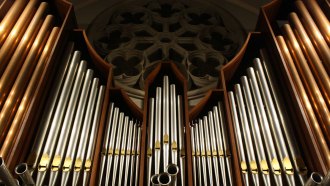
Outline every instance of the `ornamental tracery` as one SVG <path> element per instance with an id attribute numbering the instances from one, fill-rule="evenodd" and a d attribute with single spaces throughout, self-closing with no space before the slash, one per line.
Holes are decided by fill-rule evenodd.
<path id="1" fill-rule="evenodd" d="M 235 56 L 244 40 L 245 34 L 239 22 L 229 13 L 223 9 L 212 4 L 204 3 L 193 1 L 186 2 L 174 1 L 153 1 L 128 1 L 117 5 L 107 9 L 97 16 L 90 25 L 87 31 L 89 39 L 98 53 L 103 58 L 114 67 L 113 72 L 116 85 L 124 88 L 130 94 L 143 99 L 144 80 L 156 64 L 162 61 L 171 61 L 176 64 L 188 80 L 188 98 L 202 96 L 208 89 L 216 87 L 218 79 L 218 70 L 226 63 Z"/>

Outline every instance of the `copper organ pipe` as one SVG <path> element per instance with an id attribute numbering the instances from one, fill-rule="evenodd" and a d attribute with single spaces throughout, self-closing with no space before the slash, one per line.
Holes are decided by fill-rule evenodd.
<path id="1" fill-rule="evenodd" d="M 318 4 L 318 2 L 314 0 L 305 0 L 303 1 L 305 5 L 314 19 L 318 27 L 322 33 L 328 44 L 329 46 L 330 44 L 330 25 L 329 21 Z"/>
<path id="2" fill-rule="evenodd" d="M 323 125 L 321 126 L 324 128 L 324 132 L 329 138 L 327 139 L 329 143 L 330 141 L 330 118 L 329 116 L 330 114 L 326 103 L 330 104 L 330 99 L 326 99 L 322 96 L 320 88 L 318 87 L 315 79 L 309 67 L 305 58 L 304 57 L 300 47 L 295 37 L 291 28 L 289 24 L 284 24 L 283 27 L 284 34 L 287 39 L 287 43 L 289 43 L 288 45 L 291 50 L 290 51 L 294 60 L 295 64 L 302 79 L 304 84 L 304 86 L 309 94 L 313 101 L 313 108 L 316 110 L 320 120 Z"/>
<path id="3" fill-rule="evenodd" d="M 5 16 L 2 20 L 0 24 L 0 47 L 1 47 L 4 41 L 14 25 L 18 18 L 21 14 L 27 2 L 26 0 L 16 0 L 8 11 Z"/>
<path id="4" fill-rule="evenodd" d="M 9 80 L 8 85 L 14 84 L 6 101 L 1 111 L 0 116 L 0 132 L 1 136 L 0 138 L 0 142 L 3 142 L 4 138 L 5 132 L 8 127 L 7 123 L 11 122 L 13 118 L 13 109 L 17 109 L 20 98 L 24 90 L 27 85 L 27 82 L 30 78 L 32 71 L 35 66 L 37 61 L 46 42 L 53 24 L 53 16 L 49 15 L 44 22 L 43 26 L 39 32 L 37 37 L 33 44 L 29 53 L 17 77 L 15 82 Z M 3 95 L 7 93 L 3 92 Z"/>
<path id="5" fill-rule="evenodd" d="M 14 53 L 10 57 L 10 61 L 8 57 L 9 62 L 6 62 L 5 57 L 0 57 L 4 61 L 5 65 L 0 65 L 0 92 L 2 93 L 0 96 L 0 107 L 1 109 L 6 98 L 7 97 L 13 82 L 15 79 L 25 59 L 28 54 L 31 47 L 35 41 L 39 30 L 40 34 L 41 32 L 39 29 L 42 25 L 45 12 L 47 7 L 47 3 L 41 3 L 41 4 L 36 14 L 33 18 L 30 24 L 19 43 Z M 1 48 L 0 55 L 9 55 L 6 53 L 2 53 L 1 51 L 5 52 L 8 49 L 4 48 Z M 45 32 L 45 28 L 42 32 Z"/>
<path id="6" fill-rule="evenodd" d="M 281 36 L 277 36 L 276 38 L 279 45 L 285 61 L 285 65 L 288 67 L 290 74 L 294 81 L 299 94 L 305 109 L 306 109 L 306 113 L 311 124 L 314 130 L 317 134 L 315 136 L 321 149 L 323 156 L 325 156 L 325 161 L 328 166 L 330 165 L 330 152 L 322 131 L 320 127 L 315 114 L 311 103 L 299 75 L 295 66 L 289 50 L 287 46 L 283 37 Z"/>
<path id="7" fill-rule="evenodd" d="M 15 25 L 5 41 L 1 47 L 0 52 L 0 62 L 1 60 L 0 75 L 1 75 L 8 62 L 9 61 L 12 54 L 15 50 L 22 37 L 30 23 L 31 20 L 33 16 L 39 16 L 41 12 L 45 12 L 43 8 L 44 6 L 40 6 L 37 13 L 35 15 L 36 7 L 38 0 L 31 0 L 27 5 L 24 10 L 15 24 Z"/>
<path id="8" fill-rule="evenodd" d="M 329 76 L 327 72 L 330 72 L 330 62 L 328 66 L 323 66 L 322 61 L 319 57 L 308 35 L 304 29 L 296 13 L 291 13 L 289 17 L 290 18 L 290 22 L 293 27 L 293 30 L 296 37 L 300 45 L 302 50 L 303 50 L 309 65 L 310 66 L 317 81 L 322 91 L 323 96 L 328 100 L 330 99 L 330 80 Z M 328 105 L 329 108 L 330 106 L 329 101 L 327 101 Z"/>
<path id="9" fill-rule="evenodd" d="M 28 108 L 29 102 L 32 98 L 34 94 L 37 85 L 40 80 L 40 77 L 49 58 L 52 49 L 54 45 L 58 35 L 59 29 L 58 27 L 54 27 L 45 46 L 34 71 L 31 79 L 25 92 L 22 100 L 19 106 L 12 123 L 10 128 L 3 145 L 1 149 L 0 156 L 5 157 L 7 157 L 9 150 L 12 146 L 13 141 L 14 142 L 13 138 L 15 137 L 17 132 L 20 128 L 19 129 L 21 121 L 22 122 L 24 114 L 27 108 Z"/>
<path id="10" fill-rule="evenodd" d="M 329 66 L 330 60 L 330 49 L 326 42 L 325 38 L 324 38 L 319 30 L 316 25 L 309 13 L 306 7 L 302 1 L 300 0 L 299 1 L 295 1 L 295 4 L 298 10 L 298 12 L 301 16 L 302 19 L 301 20 L 309 35 L 310 35 L 314 45 L 316 48 L 324 63 L 327 63 L 323 66 Z"/>

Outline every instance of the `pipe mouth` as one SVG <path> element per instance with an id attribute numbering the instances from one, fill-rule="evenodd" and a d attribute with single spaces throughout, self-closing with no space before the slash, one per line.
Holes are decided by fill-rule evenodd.
<path id="1" fill-rule="evenodd" d="M 18 165 L 17 165 L 15 169 L 15 173 L 18 174 L 24 174 L 28 169 L 28 167 L 26 163 L 22 163 Z"/>
<path id="2" fill-rule="evenodd" d="M 156 174 L 152 176 L 151 176 L 150 180 L 152 184 L 156 185 L 159 184 L 158 180 L 158 176 L 160 175 Z"/>
<path id="3" fill-rule="evenodd" d="M 158 182 L 163 185 L 169 185 L 171 181 L 171 178 L 169 174 L 165 172 L 160 174 L 159 174 L 158 178 Z"/>
<path id="4" fill-rule="evenodd" d="M 167 169 L 167 173 L 169 173 L 171 175 L 177 175 L 179 171 L 179 167 L 175 164 L 169 164 L 166 169 Z"/>
<path id="5" fill-rule="evenodd" d="M 323 176 L 321 174 L 314 172 L 311 174 L 311 178 L 315 183 L 320 184 L 321 184 L 322 180 L 323 180 Z"/>

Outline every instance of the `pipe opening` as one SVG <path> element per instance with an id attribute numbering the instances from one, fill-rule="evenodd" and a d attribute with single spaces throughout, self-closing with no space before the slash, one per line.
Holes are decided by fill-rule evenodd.
<path id="1" fill-rule="evenodd" d="M 314 182 L 317 183 L 321 183 L 323 179 L 323 178 L 320 174 L 316 173 L 312 173 L 311 177 Z"/>
<path id="2" fill-rule="evenodd" d="M 171 180 L 169 175 L 167 173 L 163 173 L 159 175 L 158 179 L 159 183 L 164 184 L 165 184 L 165 185 L 170 183 Z"/>
<path id="3" fill-rule="evenodd" d="M 153 184 L 159 184 L 158 179 L 158 175 L 153 175 L 151 178 L 152 185 Z"/>
<path id="4" fill-rule="evenodd" d="M 170 165 L 167 167 L 167 172 L 172 175 L 177 174 L 179 172 L 179 168 L 174 164 Z"/>
<path id="5" fill-rule="evenodd" d="M 15 172 L 18 174 L 22 174 L 26 172 L 27 168 L 27 164 L 23 163 L 25 164 L 21 164 L 16 167 Z"/>

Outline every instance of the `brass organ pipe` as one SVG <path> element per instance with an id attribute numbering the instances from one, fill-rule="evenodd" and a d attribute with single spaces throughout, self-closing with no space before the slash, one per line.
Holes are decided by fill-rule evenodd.
<path id="1" fill-rule="evenodd" d="M 200 145 L 201 158 L 201 162 L 203 173 L 202 171 L 203 175 L 203 179 L 204 185 L 208 185 L 208 179 L 209 177 L 207 175 L 207 169 L 206 165 L 207 167 L 206 157 L 207 153 L 206 153 L 204 140 L 203 133 L 203 123 L 202 119 L 199 119 L 198 122 L 199 141 Z"/>
<path id="2" fill-rule="evenodd" d="M 325 63 L 325 61 L 324 60 L 322 64 L 322 61 L 318 55 L 316 50 L 314 47 L 310 38 L 296 13 L 293 13 L 295 12 L 289 14 L 289 17 L 290 25 L 294 28 L 294 32 L 297 39 L 298 37 L 298 41 L 302 47 L 303 50 L 306 56 L 308 56 L 309 65 L 313 67 L 315 77 L 316 76 L 318 76 L 320 83 L 324 86 L 323 89 L 326 89 L 329 93 L 329 77 L 327 72 L 329 72 L 330 70 L 330 63 Z"/>
<path id="3" fill-rule="evenodd" d="M 156 90 L 156 106 L 155 123 L 155 162 L 160 162 L 160 154 L 161 146 L 160 148 L 161 136 L 161 115 L 161 92 L 162 92 L 160 87 L 157 87 Z M 160 168 L 159 163 L 155 163 L 155 174 L 159 174 L 160 172 Z"/>
<path id="4" fill-rule="evenodd" d="M 194 131 L 195 131 L 193 126 L 190 126 L 191 136 L 191 143 L 192 153 L 193 173 L 193 182 L 194 186 L 197 186 L 197 173 L 196 158 L 197 160 L 196 155 L 195 140 L 194 134 L 195 135 Z"/>
<path id="5" fill-rule="evenodd" d="M 139 182 L 139 167 L 140 159 L 139 161 L 140 154 L 141 138 L 141 129 L 140 124 L 136 124 L 137 130 L 137 136 L 138 134 L 136 149 L 136 159 L 135 174 L 135 186 L 137 186 Z"/>
<path id="6" fill-rule="evenodd" d="M 16 0 L 12 5 L 8 11 L 5 16 L 2 20 L 0 24 L 0 47 L 1 47 L 7 36 L 10 31 L 14 25 L 24 8 L 27 2 L 26 0 Z"/>
<path id="7" fill-rule="evenodd" d="M 113 128 L 116 127 L 116 125 L 114 126 L 112 119 L 115 117 L 116 113 L 118 114 L 118 109 L 117 107 L 114 112 L 114 108 L 114 103 L 110 102 L 109 105 L 108 110 L 108 117 L 105 129 L 104 139 L 103 139 L 101 155 L 99 177 L 99 181 L 98 185 L 102 185 L 104 177 L 106 165 L 106 159 L 109 151 L 108 149 L 111 131 L 111 129 L 114 130 Z M 111 127 L 111 123 L 113 126 Z"/>
<path id="8" fill-rule="evenodd" d="M 15 136 L 17 136 L 17 133 L 19 130 L 25 113 L 35 92 L 36 87 L 39 81 L 50 54 L 51 50 L 52 49 L 54 45 L 58 35 L 59 29 L 58 27 L 54 27 L 45 46 L 34 70 L 32 76 L 23 96 L 13 120 L 7 135 L 1 149 L 0 156 L 5 157 L 7 157 L 10 150 L 13 144 Z M 16 87 L 16 81 L 14 87 Z"/>
<path id="9" fill-rule="evenodd" d="M 171 126 L 171 142 L 172 158 L 171 162 L 174 164 L 177 164 L 178 162 L 178 142 L 177 131 L 178 126 L 177 121 L 177 116 L 176 97 L 176 88 L 174 84 L 171 84 L 170 87 L 170 100 L 171 106 L 170 110 Z"/>
<path id="10" fill-rule="evenodd" d="M 93 109 L 95 107 L 97 96 L 97 90 L 99 85 L 99 81 L 98 77 L 93 79 L 88 99 L 88 101 L 86 109 L 85 118 L 83 122 L 81 122 L 83 127 L 81 131 L 81 135 L 80 140 L 78 145 L 74 171 L 73 174 L 72 185 L 78 185 L 80 174 L 83 170 L 85 161 L 85 155 L 87 150 L 87 146 L 89 142 L 90 136 L 89 138 L 90 129 L 91 129 Z M 78 160 L 80 159 L 81 161 Z"/>
<path id="11" fill-rule="evenodd" d="M 5 163 L 3 158 L 1 156 L 0 159 L 0 180 L 2 180 L 3 181 L 5 185 L 12 186 L 19 186 L 19 185 L 16 180 L 15 180 L 10 172 L 7 167 Z"/>
<path id="12" fill-rule="evenodd" d="M 279 45 L 282 53 L 284 57 L 286 66 L 288 66 L 288 68 L 297 88 L 300 96 L 304 105 L 305 110 L 306 108 L 306 113 L 311 124 L 314 130 L 317 134 L 316 138 L 319 145 L 320 145 L 322 152 L 323 155 L 325 156 L 327 165 L 330 165 L 330 152 L 325 139 L 322 131 L 320 127 L 309 99 L 304 87 L 303 86 L 302 82 L 292 59 L 288 48 L 283 37 L 281 36 L 277 36 L 276 38 Z"/>
<path id="13" fill-rule="evenodd" d="M 229 144 L 228 140 L 228 136 L 226 126 L 226 121 L 225 117 L 223 104 L 220 102 L 218 102 L 218 106 L 216 110 L 220 110 L 217 112 L 220 114 L 216 114 L 220 119 L 221 134 L 222 139 L 223 143 L 224 155 L 226 159 L 226 168 L 228 176 L 228 179 L 226 179 L 228 185 L 233 185 L 232 176 L 232 169 L 231 156 Z"/>
<path id="14" fill-rule="evenodd" d="M 198 184 L 196 185 L 202 185 L 202 181 L 203 177 L 202 176 L 202 171 L 201 173 L 202 169 L 204 171 L 202 167 L 203 166 L 201 160 L 202 162 L 202 157 L 200 145 L 199 134 L 199 127 L 197 126 L 199 126 L 196 122 L 195 127 L 195 133 L 194 138 L 195 136 L 195 142 L 194 142 L 196 146 L 196 153 L 195 151 L 197 161 L 198 173 Z"/>
<path id="15" fill-rule="evenodd" d="M 37 17 L 42 15 L 43 16 L 45 12 L 45 8 L 48 6 L 40 6 L 37 12 L 35 14 L 37 4 L 40 1 L 36 0 L 31 0 L 24 9 L 24 10 L 15 24 L 15 25 L 4 42 L 0 49 L 0 59 L 1 63 L 0 72 L 0 77 L 2 74 L 4 69 L 7 65 L 8 61 L 9 61 L 12 54 L 17 46 L 30 22 L 33 16 Z M 46 4 L 45 2 L 44 5 Z"/>
<path id="16" fill-rule="evenodd" d="M 49 131 L 48 136 L 46 140 L 41 158 L 38 165 L 38 173 L 37 178 L 36 185 L 42 185 L 45 177 L 46 172 L 48 169 L 53 158 L 54 153 L 55 149 L 55 145 L 56 145 L 59 137 L 59 133 L 61 129 L 62 125 L 61 125 L 64 118 L 67 106 L 67 102 L 69 99 L 69 94 L 71 93 L 71 89 L 73 85 L 75 75 L 77 70 L 77 76 L 81 76 L 81 72 L 82 73 L 86 67 L 86 63 L 81 63 L 78 68 L 78 61 L 80 58 L 80 52 L 75 52 L 73 57 L 69 68 L 68 75 L 66 76 L 62 91 L 58 103 Z"/>
<path id="17" fill-rule="evenodd" d="M 94 115 L 91 127 L 92 127 L 90 137 L 90 142 L 89 140 L 86 156 L 86 160 L 84 165 L 83 180 L 82 185 L 84 186 L 89 185 L 90 173 L 93 161 L 92 163 L 92 161 L 95 147 L 96 143 L 96 139 L 97 131 L 99 127 L 100 119 L 102 110 L 102 106 L 104 98 L 105 90 L 105 86 L 101 85 L 99 88 L 97 99 L 96 106 L 93 111 Z"/>
<path id="18" fill-rule="evenodd" d="M 242 76 L 241 79 L 242 86 L 245 100 L 246 100 L 248 118 L 250 122 L 251 125 L 253 138 L 255 142 L 256 146 L 256 151 L 259 161 L 260 168 L 262 173 L 262 177 L 265 185 L 271 185 L 269 171 L 269 167 L 267 161 L 266 154 L 263 143 L 262 137 L 260 131 L 259 125 L 260 125 L 258 120 L 256 114 L 250 88 L 249 85 L 248 80 L 246 76 Z"/>
<path id="19" fill-rule="evenodd" d="M 273 131 L 275 142 L 275 146 L 277 147 L 278 151 L 279 157 L 281 160 L 282 167 L 283 167 L 286 174 L 286 176 L 287 180 L 290 185 L 295 185 L 294 175 L 293 177 L 294 171 L 293 166 L 287 149 L 286 144 L 281 127 L 281 126 L 274 104 L 266 79 L 264 71 L 259 58 L 255 58 L 254 61 L 255 74 L 260 85 L 261 94 L 265 101 L 265 104 L 267 108 L 269 119 L 271 126 L 271 128 Z"/>
<path id="20" fill-rule="evenodd" d="M 169 162 L 169 139 L 170 126 L 169 125 L 169 80 L 168 76 L 164 76 L 163 79 L 163 86 L 162 103 L 162 107 L 163 115 L 162 113 L 163 124 L 162 122 L 163 130 L 163 146 L 162 150 L 163 158 L 163 170 L 165 170 Z"/>
<path id="21" fill-rule="evenodd" d="M 116 135 L 116 142 L 114 151 L 113 164 L 113 169 L 112 176 L 111 185 L 115 186 L 116 184 L 116 177 L 118 166 L 119 157 L 120 151 L 120 142 L 121 144 L 123 130 L 124 120 L 124 118 L 126 123 L 126 118 L 123 112 L 122 111 L 119 115 L 118 131 Z M 106 175 L 110 177 L 110 174 L 108 174 Z"/>
<path id="22" fill-rule="evenodd" d="M 270 92 L 272 92 L 273 93 L 274 105 L 277 112 L 284 135 L 287 140 L 289 151 L 290 154 L 293 159 L 293 165 L 298 174 L 299 180 L 302 185 L 303 185 L 306 179 L 307 169 L 307 168 L 303 160 L 299 149 L 297 143 L 296 139 L 293 134 L 293 129 L 292 129 L 290 124 L 291 122 L 289 118 L 288 114 L 285 108 L 284 101 L 280 94 L 279 90 L 280 90 L 275 81 L 275 78 L 270 69 L 272 69 L 271 68 L 268 57 L 264 48 L 260 52 L 262 59 L 262 64 L 267 81 L 268 80 Z"/>
<path id="23" fill-rule="evenodd" d="M 277 156 L 275 149 L 274 142 L 271 133 L 269 123 L 267 119 L 267 116 L 264 109 L 264 104 L 260 93 L 260 89 L 253 69 L 252 68 L 248 68 L 247 70 L 248 78 L 251 87 L 251 91 L 256 104 L 256 107 L 257 115 L 261 124 L 262 135 L 263 135 L 265 141 L 265 145 L 267 150 L 268 158 L 270 162 L 271 167 L 271 171 L 274 175 L 275 179 L 275 182 L 281 186 L 282 182 L 281 176 L 282 172 Z"/>
<path id="24" fill-rule="evenodd" d="M 132 120 L 131 120 L 129 124 L 128 137 L 126 152 L 125 168 L 124 177 L 124 181 L 123 185 L 128 185 L 128 178 L 130 178 L 129 175 L 129 167 L 131 166 L 131 162 L 130 159 L 131 161 L 132 147 L 132 134 L 134 126 L 134 124 Z"/>
<path id="25" fill-rule="evenodd" d="M 8 127 L 8 123 L 10 123 L 13 118 L 13 109 L 17 108 L 16 103 L 20 101 L 21 96 L 27 85 L 26 85 L 31 75 L 37 61 L 49 35 L 53 24 L 54 17 L 50 15 L 45 20 L 35 40 L 21 69 L 15 81 L 15 79 L 8 78 L 6 82 L 8 82 L 7 86 L 11 87 L 12 84 L 14 84 L 11 89 L 9 95 L 6 100 L 0 114 L 0 143 L 2 143 L 4 139 L 4 136 Z M 9 90 L 0 93 L 4 96 L 8 94 Z M 15 76 L 15 74 L 10 74 L 10 76 Z M 6 78 L 4 75 L 1 79 Z"/>
<path id="26" fill-rule="evenodd" d="M 238 151 L 240 162 L 241 167 L 240 167 L 243 174 L 243 180 L 245 184 L 245 185 L 249 185 L 248 169 L 247 164 L 243 141 L 239 124 L 238 116 L 236 106 L 234 95 L 235 94 L 231 91 L 228 92 L 228 97 L 230 105 L 231 110 L 231 114 L 233 121 L 234 128 L 237 144 L 238 142 Z"/>
<path id="27" fill-rule="evenodd" d="M 34 44 L 34 43 L 39 44 L 42 42 L 42 37 L 38 39 L 37 36 L 40 32 L 40 36 L 46 33 L 49 28 L 45 27 L 46 21 L 43 20 L 44 15 L 47 8 L 47 3 L 41 3 L 40 8 L 41 10 L 37 12 L 23 36 L 14 52 L 11 57 L 7 65 L 0 65 L 0 73 L 1 77 L 0 82 L 0 92 L 3 92 L 0 96 L 0 107 L 2 107 L 7 96 L 19 72 L 19 70 L 22 66 L 24 61 L 27 57 L 28 53 L 32 52 L 34 50 L 40 49 L 43 47 L 32 49 Z M 53 19 L 51 15 L 47 15 L 48 19 Z M 3 55 L 8 55 L 7 53 Z"/>
<path id="28" fill-rule="evenodd" d="M 184 113 L 183 109 L 184 105 L 182 100 L 182 96 L 178 94 L 177 99 L 177 107 L 178 129 L 178 139 L 179 149 L 180 165 L 179 163 L 180 170 L 181 186 L 184 186 L 185 184 L 185 169 L 184 171 L 185 165 L 185 149 L 183 140 L 183 129 L 184 125 L 183 121 Z"/>
<path id="29" fill-rule="evenodd" d="M 329 66 L 330 62 L 330 49 L 326 42 L 324 38 L 315 24 L 306 7 L 302 1 L 300 0 L 299 1 L 295 1 L 295 4 L 298 10 L 298 11 L 302 18 L 302 22 L 308 33 L 310 35 L 314 45 L 318 51 L 322 58 L 326 64 L 325 66 Z"/>
<path id="30" fill-rule="evenodd" d="M 27 163 L 31 172 L 32 173 L 37 166 L 38 163 L 40 159 L 43 148 L 43 145 L 45 142 L 46 135 L 50 127 L 50 124 L 54 113 L 56 108 L 57 100 L 59 99 L 61 92 L 62 86 L 64 83 L 67 74 L 69 70 L 70 62 L 71 64 L 71 59 L 73 52 L 74 44 L 70 42 L 67 46 L 63 55 L 64 56 L 61 61 L 57 76 L 55 84 L 51 89 L 49 97 L 50 99 L 47 101 L 45 111 L 40 122 L 39 128 L 28 158 Z"/>
<path id="31" fill-rule="evenodd" d="M 304 57 L 291 28 L 289 24 L 284 24 L 283 27 L 284 34 L 290 44 L 291 45 L 288 45 L 291 50 L 292 55 L 295 63 L 298 68 L 298 70 L 305 86 L 304 86 L 307 90 L 312 99 L 314 104 L 312 105 L 315 110 L 317 110 L 320 119 L 322 120 L 324 131 L 327 135 L 328 136 L 330 136 L 330 119 L 329 115 L 330 115 L 327 105 L 327 102 L 330 106 L 330 99 L 326 98 L 326 100 L 324 99 L 311 71 Z M 328 142 L 330 141 L 329 137 L 328 139 L 327 138 Z"/>
<path id="32" fill-rule="evenodd" d="M 78 106 L 78 99 L 82 100 L 84 99 L 79 97 L 82 85 L 85 88 L 86 85 L 83 85 L 83 77 L 85 73 L 86 63 L 86 61 L 82 61 L 81 63 L 85 63 L 84 68 L 81 72 L 81 76 L 77 76 L 77 77 L 74 84 L 69 101 L 68 106 L 62 126 L 61 130 L 55 151 L 53 159 L 51 165 L 50 174 L 49 185 L 55 185 L 59 172 L 66 160 L 64 158 L 65 153 L 66 149 L 71 142 L 70 139 L 70 135 L 72 135 L 75 126 L 74 125 L 74 114 L 79 115 L 79 109 L 80 103 Z M 88 71 L 86 77 L 91 75 Z"/>
<path id="33" fill-rule="evenodd" d="M 151 182 L 150 179 L 151 179 L 152 165 L 153 154 L 154 130 L 155 126 L 154 128 L 155 123 L 154 119 L 155 111 L 154 112 L 155 104 L 155 100 L 154 98 L 150 98 L 149 101 L 149 128 L 150 126 L 149 135 L 149 142 L 147 152 L 147 165 L 148 163 L 147 167 L 148 171 L 147 172 L 147 185 L 149 186 Z"/>
<path id="34" fill-rule="evenodd" d="M 309 12 L 313 17 L 318 27 L 322 33 L 328 44 L 329 46 L 330 44 L 330 23 L 328 19 L 325 15 L 320 7 L 317 2 L 318 1 L 310 0 L 305 0 L 303 1 L 309 11 Z"/>
<path id="35" fill-rule="evenodd" d="M 124 164 L 126 153 L 126 149 L 125 151 L 127 144 L 127 136 L 129 121 L 129 117 L 127 116 L 125 116 L 124 125 L 124 127 L 122 135 L 122 139 L 120 151 L 119 157 L 120 156 L 119 166 L 118 181 L 118 185 L 122 185 L 122 178 L 124 166 Z"/>
<path id="36" fill-rule="evenodd" d="M 206 157 L 208 168 L 208 173 L 210 184 L 211 185 L 215 184 L 217 183 L 213 183 L 213 179 L 215 175 L 213 175 L 212 155 L 212 153 L 210 145 L 210 136 L 208 126 L 208 121 L 207 116 L 204 116 L 202 120 L 203 121 L 201 129 L 203 131 L 202 138 L 203 142 L 205 146 L 206 153 Z"/>
<path id="37" fill-rule="evenodd" d="M 219 161 L 220 159 L 218 155 L 218 151 L 216 145 L 217 147 L 216 141 L 214 124 L 213 112 L 211 111 L 208 112 L 208 117 L 205 118 L 208 119 L 208 130 L 211 148 L 212 159 L 214 170 L 214 175 L 216 179 L 216 181 L 215 185 L 220 185 L 220 178 L 219 176 L 221 171 L 219 169 Z"/>
<path id="38" fill-rule="evenodd" d="M 239 84 L 235 84 L 237 85 L 234 85 L 235 95 L 237 103 L 238 113 L 240 120 L 243 137 L 243 139 L 245 143 L 247 154 L 247 158 L 249 166 L 248 166 L 252 174 L 252 178 L 254 183 L 254 185 L 259 185 L 258 172 L 259 172 L 257 164 L 257 159 L 254 152 L 254 148 L 252 140 L 250 135 L 251 133 L 248 122 L 245 107 L 246 107 L 244 102 L 241 88 Z"/>
<path id="39" fill-rule="evenodd" d="M 28 169 L 28 165 L 26 163 L 22 163 L 18 165 L 15 168 L 15 172 L 21 179 L 24 185 L 27 186 L 35 185 L 35 183 L 31 175 L 31 174 Z"/>
<path id="40" fill-rule="evenodd" d="M 132 159 L 131 164 L 133 166 L 130 166 L 130 184 L 128 185 L 132 186 L 138 183 L 134 183 L 135 181 L 135 177 L 134 179 L 135 173 L 134 175 L 135 170 L 134 167 L 135 169 L 134 165 L 137 163 L 135 162 L 140 160 L 136 160 L 136 147 L 137 135 L 138 131 L 137 133 L 137 127 L 135 123 L 133 127 L 132 142 L 132 146 L 131 161 Z M 150 182 L 150 180 L 147 181 Z"/>

